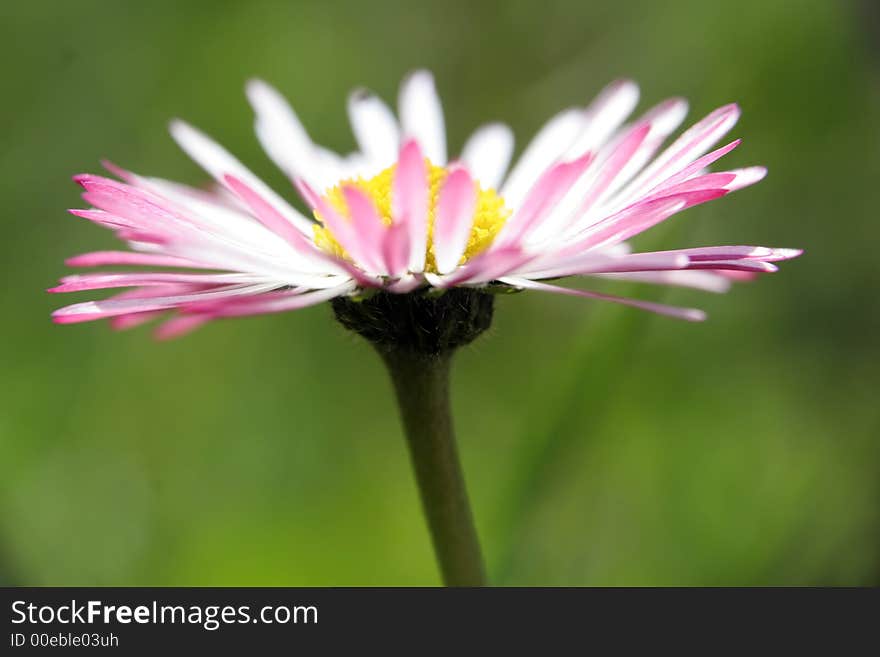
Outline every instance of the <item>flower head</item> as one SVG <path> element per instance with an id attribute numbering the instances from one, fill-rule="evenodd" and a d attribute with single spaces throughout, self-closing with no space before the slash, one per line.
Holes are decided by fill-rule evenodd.
<path id="1" fill-rule="evenodd" d="M 256 113 L 256 133 L 267 153 L 295 184 L 312 215 L 303 215 L 210 138 L 180 120 L 171 124 L 172 137 L 215 179 L 217 186 L 207 191 L 105 165 L 123 182 L 92 175 L 75 176 L 92 208 L 70 212 L 113 230 L 130 250 L 85 253 L 67 260 L 71 266 L 144 266 L 150 270 L 91 273 L 63 278 L 53 292 L 130 288 L 108 299 L 75 304 L 54 312 L 55 322 L 68 323 L 107 318 L 119 329 L 173 312 L 157 331 L 160 338 L 181 335 L 212 319 L 292 310 L 339 298 L 363 298 L 372 295 L 440 294 L 455 288 L 537 290 L 616 302 L 687 320 L 703 320 L 703 312 L 565 287 L 547 281 L 569 276 L 614 278 L 723 291 L 735 280 L 777 270 L 774 262 L 798 256 L 801 251 L 753 246 L 716 246 L 631 254 L 627 240 L 683 210 L 720 197 L 762 179 L 767 171 L 759 166 L 708 174 L 706 168 L 739 145 L 739 140 L 709 151 L 734 126 L 740 110 L 732 104 L 712 112 L 662 150 L 662 145 L 683 121 L 688 106 L 683 99 L 669 99 L 625 125 L 638 100 L 637 86 L 628 80 L 612 83 L 588 107 L 565 110 L 549 120 L 510 169 L 514 136 L 507 126 L 493 122 L 474 131 L 456 160 L 448 161 L 443 111 L 430 74 L 419 70 L 402 83 L 397 117 L 377 96 L 358 90 L 349 97 L 348 110 L 359 150 L 343 156 L 313 143 L 286 100 L 264 82 L 250 81 L 246 93 Z"/>

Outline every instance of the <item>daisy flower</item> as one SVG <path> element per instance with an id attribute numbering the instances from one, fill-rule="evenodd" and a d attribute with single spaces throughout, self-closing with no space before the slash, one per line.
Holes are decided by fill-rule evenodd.
<path id="1" fill-rule="evenodd" d="M 122 181 L 86 174 L 75 176 L 91 208 L 70 212 L 114 231 L 130 250 L 89 252 L 67 260 L 70 266 L 143 266 L 147 271 L 106 271 L 67 276 L 51 292 L 127 288 L 112 298 L 70 305 L 52 314 L 58 324 L 109 318 L 115 328 L 127 328 L 170 313 L 156 334 L 163 339 L 184 334 L 213 319 L 293 310 L 339 298 L 359 300 L 376 295 L 437 295 L 459 288 L 493 291 L 533 290 L 614 302 L 686 320 L 703 320 L 701 311 L 561 286 L 554 281 L 566 277 L 599 277 L 725 291 L 733 281 L 777 270 L 775 262 L 799 255 L 799 250 L 736 245 L 631 253 L 629 239 L 685 209 L 717 198 L 761 180 L 767 171 L 759 166 L 709 173 L 706 168 L 739 145 L 738 140 L 709 151 L 733 127 L 740 113 L 737 105 L 722 106 L 687 130 L 662 151 L 661 146 L 685 118 L 688 103 L 678 98 L 667 100 L 625 125 L 638 100 L 638 87 L 630 80 L 611 83 L 588 107 L 563 110 L 547 122 L 510 167 L 515 144 L 510 128 L 498 122 L 476 128 L 455 160 L 448 157 L 443 111 L 431 74 L 420 70 L 406 78 L 400 88 L 397 115 L 377 96 L 359 89 L 348 98 L 348 111 L 358 150 L 343 156 L 313 142 L 285 99 L 264 81 L 250 80 L 246 92 L 256 114 L 256 134 L 269 156 L 289 176 L 310 212 L 301 213 L 213 140 L 184 121 L 173 120 L 170 132 L 179 145 L 216 180 L 214 188 L 201 189 L 129 172 L 106 162 L 106 167 Z"/>
<path id="2" fill-rule="evenodd" d="M 58 324 L 109 318 L 114 328 L 132 327 L 163 315 L 157 334 L 161 339 L 182 335 L 214 319 L 288 311 L 330 301 L 338 321 L 371 341 L 387 365 L 395 391 L 425 512 L 444 581 L 451 585 L 482 585 L 486 580 L 453 435 L 448 382 L 452 354 L 490 326 L 495 293 L 532 290 L 614 302 L 694 322 L 705 318 L 701 311 L 562 286 L 557 279 L 572 277 L 611 278 L 724 292 L 732 281 L 775 271 L 775 262 L 795 257 L 801 251 L 757 246 L 713 246 L 633 254 L 626 241 L 687 208 L 719 198 L 764 178 L 765 168 L 754 167 L 711 173 L 706 168 L 738 146 L 739 140 L 711 150 L 736 122 L 740 110 L 734 105 L 720 107 L 662 148 L 686 115 L 686 101 L 674 98 L 625 123 L 638 102 L 638 88 L 630 81 L 613 82 L 588 107 L 565 110 L 548 121 L 510 167 L 514 149 L 511 129 L 500 123 L 486 124 L 473 133 L 456 159 L 448 160 L 443 111 L 429 72 L 411 74 L 400 88 L 397 116 L 379 97 L 357 90 L 348 99 L 348 109 L 358 150 L 343 156 L 314 143 L 283 96 L 262 81 L 250 81 L 246 92 L 256 114 L 256 134 L 269 156 L 290 178 L 309 210 L 303 214 L 206 135 L 180 120 L 171 123 L 172 137 L 216 181 L 211 189 L 199 189 L 105 165 L 119 180 L 87 174 L 75 177 L 90 208 L 70 212 L 113 230 L 129 250 L 90 252 L 67 260 L 71 266 L 147 267 L 146 271 L 106 271 L 65 277 L 51 292 L 128 288 L 110 299 L 73 304 L 52 314 Z"/>

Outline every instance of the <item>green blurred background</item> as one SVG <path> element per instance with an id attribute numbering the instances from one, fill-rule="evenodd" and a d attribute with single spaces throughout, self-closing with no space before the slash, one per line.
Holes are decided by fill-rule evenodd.
<path id="1" fill-rule="evenodd" d="M 140 172 L 199 184 L 205 177 L 166 136 L 166 120 L 181 115 L 215 136 L 279 190 L 288 188 L 256 144 L 242 83 L 257 74 L 286 93 L 315 138 L 341 151 L 352 147 L 343 104 L 349 88 L 363 84 L 393 100 L 400 77 L 415 66 L 433 69 L 446 106 L 451 147 L 458 147 L 474 125 L 494 118 L 512 123 L 520 148 L 545 119 L 565 106 L 584 103 L 614 77 L 631 76 L 642 84 L 642 109 L 672 94 L 692 99 L 691 121 L 729 100 L 741 103 L 745 115 L 733 133 L 746 141 L 726 164 L 767 164 L 771 176 L 756 187 L 687 213 L 636 241 L 637 248 L 748 243 L 805 247 L 808 255 L 773 275 L 723 295 L 617 286 L 608 289 L 708 309 L 710 322 L 692 325 L 593 302 L 528 293 L 499 300 L 493 331 L 459 355 L 454 375 L 454 402 L 464 465 L 492 579 L 504 585 L 836 585 L 880 583 L 880 381 L 877 242 L 880 237 L 880 62 L 873 5 L 821 0 L 622 2 L 391 2 L 4 2 L 0 35 L 3 216 L 0 363 L 0 583 L 29 585 L 402 585 L 439 583 L 386 376 L 370 348 L 335 324 L 327 306 L 284 315 L 220 322 L 175 343 L 154 343 L 147 328 L 116 334 L 102 323 L 60 327 L 49 323 L 51 309 L 89 296 L 52 297 L 43 291 L 66 271 L 65 256 L 115 245 L 110 234 L 64 213 L 81 204 L 70 174 L 98 170 L 101 156 Z"/>

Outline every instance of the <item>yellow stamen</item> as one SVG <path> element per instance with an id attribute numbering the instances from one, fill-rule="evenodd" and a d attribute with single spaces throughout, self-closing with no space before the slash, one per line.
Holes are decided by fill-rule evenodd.
<path id="1" fill-rule="evenodd" d="M 494 189 L 482 189 L 476 181 L 477 194 L 473 224 L 465 251 L 459 265 L 488 248 L 509 217 L 511 213 Z M 369 179 L 358 178 L 342 181 L 325 193 L 325 198 L 339 213 L 348 218 L 350 213 L 342 191 L 343 186 L 354 186 L 369 195 L 385 225 L 392 225 L 392 186 L 396 165 L 392 165 Z M 433 230 L 439 192 L 448 174 L 447 169 L 433 165 L 430 161 L 426 160 L 429 185 L 428 222 L 428 234 L 425 271 L 436 272 L 433 237 Z M 346 252 L 336 240 L 329 228 L 325 227 L 319 213 L 314 213 L 318 223 L 314 225 L 315 243 L 324 250 L 340 257 L 348 258 Z"/>

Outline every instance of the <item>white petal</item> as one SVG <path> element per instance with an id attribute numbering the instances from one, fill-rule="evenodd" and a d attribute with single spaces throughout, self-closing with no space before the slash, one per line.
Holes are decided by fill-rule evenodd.
<path id="1" fill-rule="evenodd" d="M 410 74 L 402 83 L 399 95 L 399 112 L 404 138 L 412 137 L 417 139 L 425 156 L 438 166 L 444 166 L 447 160 L 445 127 L 442 106 L 436 91 L 433 77 L 429 71 L 421 70 Z"/>
<path id="2" fill-rule="evenodd" d="M 639 88 L 634 82 L 627 80 L 619 80 L 607 86 L 586 109 L 586 127 L 571 147 L 567 157 L 576 157 L 588 151 L 595 151 L 604 144 L 633 111 L 638 102 L 639 96 Z"/>
<path id="3" fill-rule="evenodd" d="M 396 160 L 400 141 L 400 135 L 397 121 L 389 107 L 380 99 L 366 90 L 356 90 L 348 98 L 348 113 L 355 137 L 365 156 L 371 160 L 371 164 L 381 169 L 391 165 Z"/>
<path id="4" fill-rule="evenodd" d="M 497 280 L 517 288 L 529 289 L 579 297 L 608 301 L 637 308 L 683 320 L 696 322 L 706 320 L 706 314 L 702 311 L 697 309 L 685 308 L 621 297 L 580 289 L 565 288 L 523 278 L 507 276 Z"/>
<path id="5" fill-rule="evenodd" d="M 482 126 L 475 131 L 466 142 L 461 155 L 462 160 L 474 178 L 478 180 L 484 188 L 498 188 L 510 163 L 514 145 L 514 137 L 512 131 L 507 125 L 499 123 L 493 123 Z"/>
<path id="6" fill-rule="evenodd" d="M 313 223 L 298 212 L 234 157 L 218 144 L 201 132 L 181 120 L 174 120 L 170 126 L 171 134 L 183 150 L 198 163 L 218 181 L 225 186 L 224 176 L 230 174 L 240 179 L 256 190 L 296 227 L 304 233 L 310 234 Z"/>
<path id="7" fill-rule="evenodd" d="M 528 145 L 504 183 L 501 192 L 507 206 L 514 210 L 518 208 L 533 185 L 544 171 L 568 150 L 572 142 L 585 126 L 585 115 L 582 109 L 568 109 L 557 114 L 546 123 Z"/>
<path id="8" fill-rule="evenodd" d="M 725 293 L 731 286 L 731 280 L 714 272 L 702 271 L 671 270 L 671 271 L 617 273 L 597 274 L 593 276 L 607 279 L 686 287 L 714 293 Z"/>
<path id="9" fill-rule="evenodd" d="M 291 107 L 282 95 L 275 89 L 264 81 L 255 79 L 248 82 L 245 88 L 248 98 L 256 114 L 255 131 L 263 148 L 276 165 L 290 177 L 309 177 L 314 175 L 314 146 L 306 131 Z"/>

